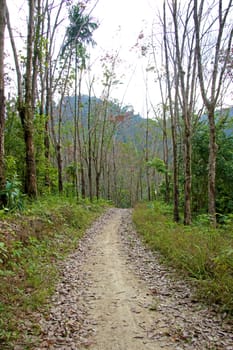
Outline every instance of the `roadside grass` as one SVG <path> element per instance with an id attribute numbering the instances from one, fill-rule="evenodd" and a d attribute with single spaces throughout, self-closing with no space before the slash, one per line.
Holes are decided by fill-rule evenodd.
<path id="1" fill-rule="evenodd" d="M 51 196 L 37 201 L 30 205 L 22 212 L 18 212 L 8 215 L 1 213 L 0 224 L 0 336 L 0 349 L 13 349 L 16 342 L 24 349 L 32 349 L 34 338 L 40 331 L 35 312 L 45 310 L 49 307 L 48 301 L 53 292 L 59 277 L 58 262 L 62 260 L 78 246 L 78 242 L 87 228 L 95 218 L 101 214 L 108 205 L 105 201 L 92 203 L 85 200 L 78 204 L 73 200 L 65 197 Z"/>
<path id="2" fill-rule="evenodd" d="M 233 223 L 228 222 L 228 224 L 217 229 L 211 228 L 203 216 L 197 219 L 194 224 L 189 226 L 172 222 L 172 211 L 170 207 L 162 203 L 157 202 L 138 204 L 133 213 L 133 219 L 138 233 L 142 235 L 144 242 L 153 250 L 160 251 L 162 261 L 170 265 L 183 275 L 195 281 L 197 298 L 209 304 L 214 305 L 221 311 L 226 312 L 233 317 Z"/>

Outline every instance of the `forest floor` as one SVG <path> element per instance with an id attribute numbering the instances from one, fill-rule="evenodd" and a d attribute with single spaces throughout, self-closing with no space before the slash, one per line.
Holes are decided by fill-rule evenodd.
<path id="1" fill-rule="evenodd" d="M 51 307 L 46 315 L 36 314 L 41 330 L 39 344 L 34 350 L 75 350 L 79 349 L 102 350 L 128 350 L 191 349 L 212 350 L 221 349 L 228 350 L 233 349 L 233 325 L 221 315 L 201 304 L 197 301 L 190 286 L 184 280 L 179 280 L 174 271 L 159 263 L 159 256 L 143 246 L 133 227 L 130 209 L 110 209 L 94 223 L 81 240 L 78 248 L 67 260 L 62 262 L 60 267 L 61 277 L 51 301 Z M 21 350 L 19 345 L 15 350 Z"/>

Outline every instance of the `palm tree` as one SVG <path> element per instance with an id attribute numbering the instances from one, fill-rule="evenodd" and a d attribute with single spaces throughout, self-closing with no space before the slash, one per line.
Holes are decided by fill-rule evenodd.
<path id="1" fill-rule="evenodd" d="M 89 14 L 84 14 L 85 7 L 78 4 L 74 4 L 71 8 L 69 12 L 69 19 L 70 23 L 66 31 L 65 41 L 61 51 L 62 56 L 69 55 L 72 59 L 74 63 L 75 75 L 75 97 L 74 120 L 74 153 L 73 157 L 74 165 L 76 165 L 75 174 L 75 188 L 78 196 L 77 155 L 77 142 L 78 140 L 79 148 L 81 147 L 80 139 L 78 131 L 78 117 L 80 113 L 81 86 L 82 74 L 86 67 L 86 60 L 88 57 L 86 49 L 86 45 L 90 44 L 94 46 L 95 42 L 93 39 L 93 32 L 98 28 L 98 24 L 91 18 Z M 84 180 L 82 182 L 82 196 L 84 196 L 84 191 L 85 185 L 83 182 Z M 78 70 L 80 70 L 81 74 L 78 83 Z M 83 168 L 81 163 L 81 172 Z M 80 148 L 80 155 L 82 153 Z M 82 175 L 83 180 L 84 178 Z"/>
<path id="2" fill-rule="evenodd" d="M 95 43 L 92 36 L 93 35 L 93 31 L 97 29 L 98 25 L 88 14 L 84 14 L 84 7 L 80 6 L 80 4 L 76 4 L 71 7 L 69 12 L 69 16 L 70 24 L 66 31 L 66 39 L 63 48 L 62 52 L 63 54 L 68 47 L 69 51 L 76 54 L 76 50 L 81 53 L 85 44 L 90 44 L 94 45 Z"/>

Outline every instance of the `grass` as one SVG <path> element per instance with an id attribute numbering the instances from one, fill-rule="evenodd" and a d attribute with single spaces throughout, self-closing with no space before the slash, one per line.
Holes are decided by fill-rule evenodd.
<path id="1" fill-rule="evenodd" d="M 142 235 L 143 239 L 153 250 L 160 251 L 162 260 L 173 267 L 181 273 L 194 281 L 197 286 L 197 296 L 204 302 L 217 305 L 219 309 L 233 315 L 233 227 L 231 223 L 226 226 L 218 229 L 213 229 L 201 218 L 189 227 L 172 222 L 172 212 L 170 207 L 160 203 L 156 202 L 149 204 L 146 203 L 137 205 L 133 214 L 133 219 L 138 232 Z"/>
<path id="2" fill-rule="evenodd" d="M 19 343 L 23 349 L 34 349 L 33 338 L 40 330 L 35 317 L 36 312 L 46 310 L 49 298 L 53 292 L 59 277 L 58 262 L 63 259 L 78 246 L 78 241 L 92 221 L 107 207 L 107 202 L 90 203 L 84 200 L 78 204 L 71 199 L 60 197 L 48 197 L 38 201 L 27 207 L 24 211 L 9 215 L 2 215 L 0 222 L 0 277 L 1 281 L 0 288 L 0 349 L 13 349 L 15 343 Z"/>

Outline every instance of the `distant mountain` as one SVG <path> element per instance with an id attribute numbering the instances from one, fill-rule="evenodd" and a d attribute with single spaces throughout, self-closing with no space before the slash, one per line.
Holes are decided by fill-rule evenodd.
<path id="1" fill-rule="evenodd" d="M 115 136 L 117 140 L 126 143 L 130 142 L 133 143 L 141 148 L 145 146 L 146 131 L 147 125 L 147 119 L 142 118 L 140 114 L 134 114 L 134 111 L 128 106 L 121 107 L 116 103 L 112 102 L 108 104 L 107 113 L 107 118 L 110 122 L 115 123 L 116 129 Z M 62 111 L 64 124 L 69 121 L 73 121 L 75 112 L 75 97 L 73 96 L 71 97 L 66 97 L 63 102 Z M 82 95 L 81 100 L 81 122 L 84 127 L 87 126 L 87 119 L 89 108 L 89 96 L 85 95 Z M 104 101 L 100 99 L 95 97 L 91 97 L 91 114 L 93 119 L 99 112 L 101 115 L 101 108 L 103 107 Z M 160 133 L 161 135 L 161 130 L 157 127 L 157 123 L 152 120 L 148 120 L 150 130 L 149 135 L 149 142 L 152 142 L 152 138 L 154 141 L 154 135 Z M 157 141 L 159 139 L 157 136 Z"/>

